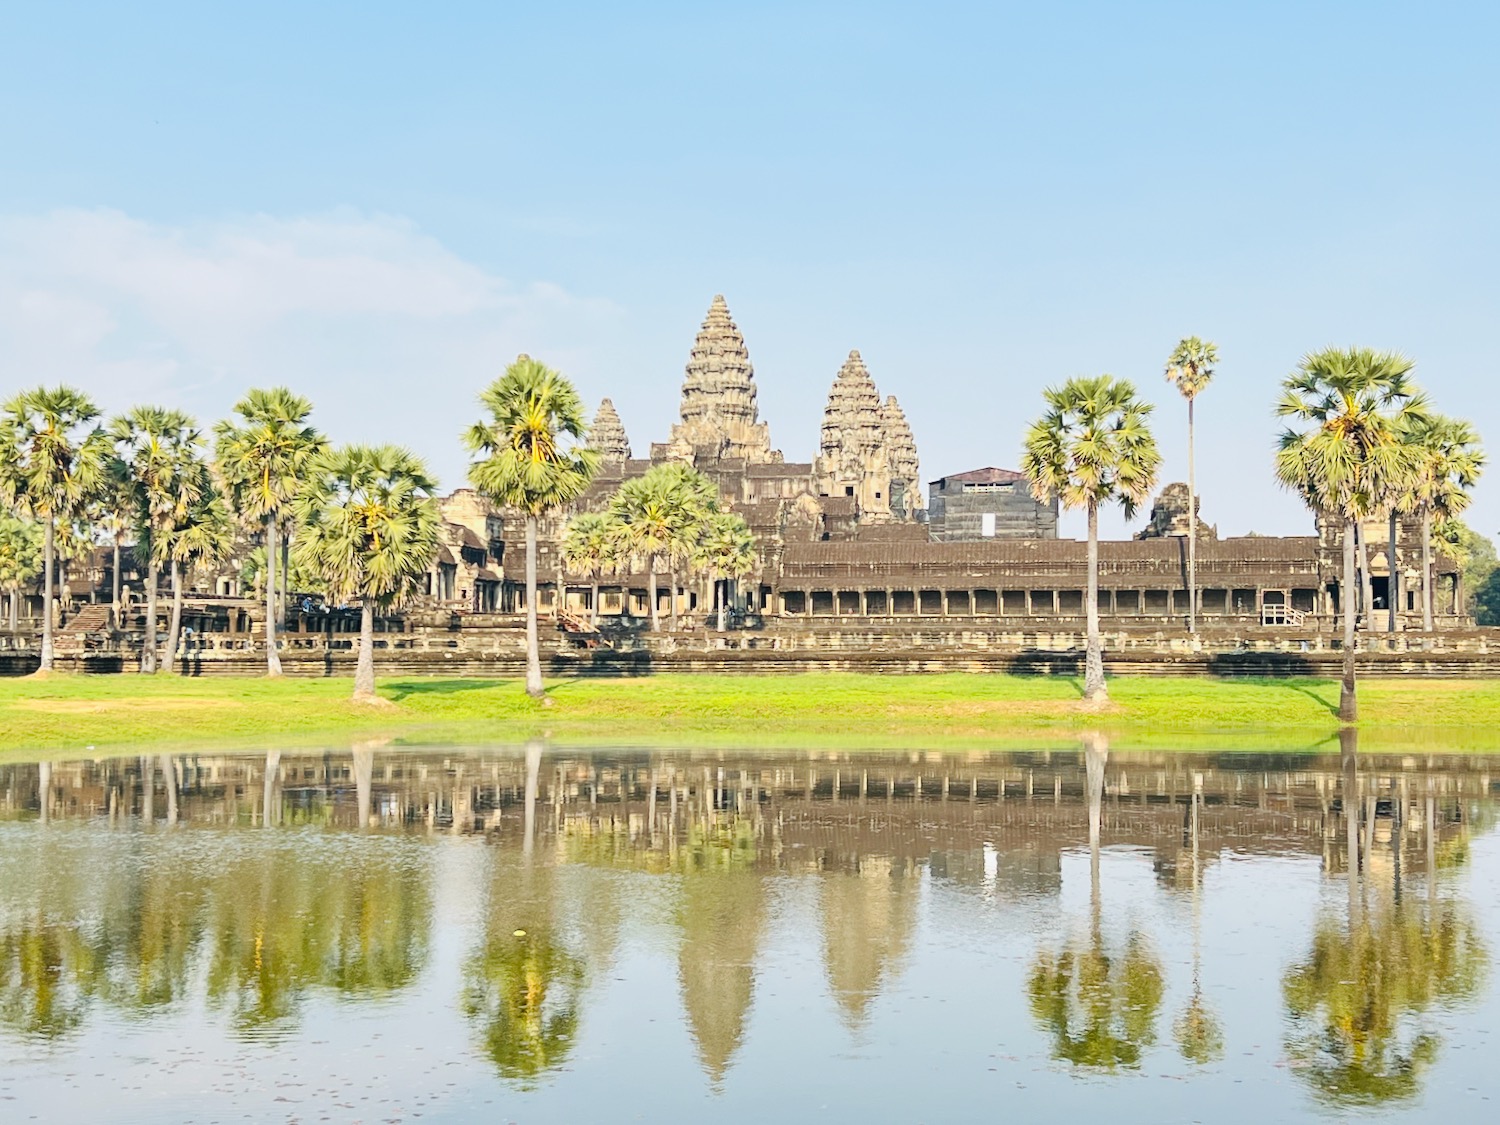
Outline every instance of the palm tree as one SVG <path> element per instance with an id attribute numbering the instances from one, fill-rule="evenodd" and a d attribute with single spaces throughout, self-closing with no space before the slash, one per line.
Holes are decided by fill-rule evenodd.
<path id="1" fill-rule="evenodd" d="M 138 406 L 113 421 L 110 428 L 133 497 L 138 525 L 137 543 L 147 548 L 146 623 L 140 666 L 141 673 L 154 673 L 158 668 L 156 636 L 157 599 L 161 564 L 171 562 L 171 532 L 201 498 L 207 482 L 201 459 L 202 438 L 192 419 L 182 411 L 150 406 Z"/>
<path id="2" fill-rule="evenodd" d="M 353 697 L 356 702 L 376 703 L 373 626 L 375 609 L 391 607 L 416 590 L 430 566 L 437 547 L 438 511 L 433 495 L 435 487 L 420 459 L 400 447 L 352 445 L 323 453 L 311 466 L 292 507 L 298 523 L 296 542 L 299 562 L 323 576 L 330 597 L 336 600 L 358 599 L 361 607 L 361 634 Z"/>
<path id="3" fill-rule="evenodd" d="M 581 513 L 570 520 L 565 529 L 561 551 L 562 559 L 570 572 L 591 579 L 591 625 L 597 629 L 599 618 L 599 582 L 601 574 L 613 565 L 615 558 L 614 546 L 608 518 L 600 513 Z"/>
<path id="4" fill-rule="evenodd" d="M 1031 481 L 1033 494 L 1044 502 L 1058 496 L 1065 507 L 1086 509 L 1088 534 L 1087 640 L 1084 696 L 1087 703 L 1096 705 L 1107 701 L 1098 618 L 1098 510 L 1102 504 L 1120 502 L 1128 518 L 1149 495 L 1155 481 L 1161 457 L 1146 421 L 1153 407 L 1139 400 L 1133 383 L 1108 375 L 1075 378 L 1043 392 L 1049 410 L 1026 430 L 1021 469 Z"/>
<path id="5" fill-rule="evenodd" d="M 1196 580 L 1197 510 L 1194 462 L 1195 398 L 1212 380 L 1218 357 L 1216 345 L 1193 336 L 1181 340 L 1167 361 L 1165 378 L 1173 383 L 1187 401 L 1188 415 L 1188 471 L 1189 517 L 1188 559 L 1189 607 L 1188 619 L 1190 633 L 1196 633 L 1196 614 L 1198 606 L 1198 594 Z"/>
<path id="6" fill-rule="evenodd" d="M 1423 623 L 1424 631 L 1431 632 L 1434 626 L 1432 543 L 1434 520 L 1457 519 L 1470 504 L 1470 492 L 1485 468 L 1486 457 L 1479 445 L 1479 436 L 1471 424 L 1466 421 L 1435 414 L 1418 417 L 1405 427 L 1401 438 L 1417 450 L 1416 465 L 1403 483 L 1407 486 L 1399 503 L 1402 509 L 1421 517 Z"/>
<path id="7" fill-rule="evenodd" d="M 0 516 L 0 586 L 8 595 L 8 616 L 10 633 L 19 632 L 19 605 L 23 586 L 34 579 L 41 572 L 42 534 L 40 527 L 33 522 L 12 516 Z"/>
<path id="8" fill-rule="evenodd" d="M 233 528 L 228 510 L 213 484 L 207 464 L 200 462 L 197 469 L 202 478 L 198 498 L 169 533 L 168 546 L 173 601 L 167 642 L 165 668 L 168 673 L 174 671 L 181 640 L 183 597 L 182 583 L 184 570 L 189 574 L 198 563 L 217 563 L 226 559 L 233 545 Z"/>
<path id="9" fill-rule="evenodd" d="M 0 418 L 0 500 L 43 521 L 43 622 L 39 672 L 50 672 L 53 667 L 53 596 L 55 576 L 55 539 L 58 519 L 70 520 L 97 496 L 104 485 L 109 442 L 95 423 L 100 414 L 94 403 L 78 390 L 62 385 L 52 388 L 41 387 L 16 395 L 4 405 Z"/>
<path id="10" fill-rule="evenodd" d="M 659 565 L 666 563 L 671 574 L 670 625 L 675 632 L 678 623 L 677 568 L 690 563 L 696 553 L 707 521 L 718 509 L 718 493 L 711 481 L 681 462 L 655 466 L 642 476 L 625 481 L 610 502 L 611 527 L 620 553 L 647 567 L 652 631 L 660 630 L 657 600 L 657 578 Z"/>
<path id="11" fill-rule="evenodd" d="M 286 546 L 291 540 L 284 527 L 311 463 L 327 449 L 326 439 L 307 422 L 313 405 L 284 387 L 250 390 L 234 409 L 243 421 L 221 421 L 215 428 L 217 470 L 225 485 L 230 506 L 239 517 L 259 522 L 264 526 L 267 567 L 266 596 L 266 639 L 268 675 L 281 675 L 276 635 L 278 618 L 277 567 L 280 561 L 285 575 Z"/>
<path id="12" fill-rule="evenodd" d="M 469 478 L 481 495 L 497 506 L 521 511 L 525 522 L 527 693 L 538 700 L 544 696 L 537 629 L 536 582 L 538 519 L 573 502 L 586 490 L 598 466 L 598 454 L 582 445 L 586 431 L 583 403 L 569 379 L 526 355 L 521 355 L 479 397 L 490 418 L 473 425 L 462 437 L 467 450 L 482 457 L 470 465 Z"/>
<path id="13" fill-rule="evenodd" d="M 695 565 L 708 572 L 714 586 L 718 631 L 723 632 L 727 627 L 728 601 L 726 583 L 751 575 L 759 564 L 754 539 L 749 527 L 740 515 L 726 511 L 717 511 L 708 517 L 698 547 Z"/>
<path id="14" fill-rule="evenodd" d="M 1275 413 L 1294 422 L 1280 434 L 1276 465 L 1278 481 L 1299 494 L 1313 510 L 1328 513 L 1343 524 L 1343 574 L 1339 594 L 1344 622 L 1344 658 L 1339 715 L 1343 721 L 1356 721 L 1355 643 L 1356 539 L 1359 527 L 1413 464 L 1415 448 L 1401 440 L 1401 434 L 1428 414 L 1426 403 L 1409 378 L 1413 362 L 1400 354 L 1363 348 L 1331 348 L 1305 356 L 1296 372 L 1287 377 Z"/>
<path id="15" fill-rule="evenodd" d="M 117 456 L 111 456 L 108 462 L 107 482 L 98 503 L 99 513 L 98 523 L 110 536 L 112 548 L 111 608 L 114 629 L 122 629 L 122 586 L 121 563 L 123 537 L 132 529 L 135 516 L 135 502 L 128 469 Z"/>

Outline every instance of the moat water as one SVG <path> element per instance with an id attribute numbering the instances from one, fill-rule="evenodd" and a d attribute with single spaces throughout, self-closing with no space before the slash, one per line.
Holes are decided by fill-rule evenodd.
<path id="1" fill-rule="evenodd" d="M 1500 1110 L 1500 990 L 1493 962 L 1500 945 L 1500 756 L 1363 756 L 1351 742 L 1299 756 L 1120 752 L 1095 739 L 1071 752 L 858 754 L 391 747 L 94 759 L 0 766 L 0 1120 L 148 1122 L 635 1121 L 1178 1121 L 1485 1120 Z"/>

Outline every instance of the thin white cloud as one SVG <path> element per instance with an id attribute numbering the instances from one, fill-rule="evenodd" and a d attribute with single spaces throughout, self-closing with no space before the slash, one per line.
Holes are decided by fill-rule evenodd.
<path id="1" fill-rule="evenodd" d="M 65 210 L 36 215 L 0 216 L 0 379 L 5 389 L 63 380 L 90 390 L 108 410 L 147 400 L 186 406 L 209 420 L 227 410 L 246 386 L 286 383 L 315 399 L 324 428 L 340 438 L 403 441 L 427 455 L 451 485 L 462 466 L 454 435 L 474 410 L 474 394 L 517 353 L 525 350 L 567 370 L 594 367 L 622 314 L 610 301 L 579 298 L 546 281 L 518 284 L 465 260 L 403 219 L 343 211 L 287 218 L 260 215 L 180 226 L 151 223 L 111 210 Z"/>

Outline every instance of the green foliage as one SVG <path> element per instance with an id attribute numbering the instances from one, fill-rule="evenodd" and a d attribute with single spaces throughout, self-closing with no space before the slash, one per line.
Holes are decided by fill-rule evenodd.
<path id="1" fill-rule="evenodd" d="M 16 591 L 39 576 L 42 563 L 42 530 L 34 521 L 8 515 L 0 515 L 0 590 Z"/>
<path id="2" fill-rule="evenodd" d="M 1500 581 L 1494 578 L 1500 558 L 1492 541 L 1476 532 L 1460 519 L 1451 517 L 1435 525 L 1433 529 L 1434 544 L 1459 563 L 1466 595 L 1465 612 L 1473 616 L 1480 625 L 1500 625 Z"/>
<path id="3" fill-rule="evenodd" d="M 396 604 L 415 591 L 430 566 L 437 547 L 438 511 L 432 495 L 434 485 L 420 460 L 400 447 L 352 445 L 327 451 L 308 465 L 308 475 L 292 507 L 298 523 L 294 551 L 298 564 L 321 576 L 330 597 L 337 600 L 360 599 L 384 607 Z"/>
<path id="4" fill-rule="evenodd" d="M 1215 374 L 1214 365 L 1219 361 L 1215 343 L 1192 336 L 1181 340 L 1167 361 L 1165 372 L 1167 381 L 1173 384 L 1185 398 L 1191 401 L 1208 386 Z"/>
<path id="5" fill-rule="evenodd" d="M 1393 493 L 1410 482 L 1420 465 L 1415 446 L 1403 439 L 1406 433 L 1424 424 L 1430 413 L 1426 401 L 1409 378 L 1414 362 L 1395 352 L 1332 348 L 1305 356 L 1296 372 L 1286 378 L 1275 414 L 1291 420 L 1279 437 L 1275 468 L 1278 480 L 1316 511 L 1334 512 L 1345 520 L 1363 519 L 1381 511 Z"/>
<path id="6" fill-rule="evenodd" d="M 609 507 L 610 535 L 619 554 L 639 566 L 665 562 L 675 566 L 692 563 L 711 518 L 720 512 L 719 494 L 712 482 L 686 464 L 672 463 L 655 466 L 642 476 L 625 481 L 611 498 Z"/>
<path id="7" fill-rule="evenodd" d="M 100 414 L 93 402 L 79 391 L 62 385 L 52 388 L 41 387 L 14 396 L 0 410 L 0 502 L 39 517 L 71 518 L 101 495 L 106 485 L 109 454 L 109 440 L 95 423 Z"/>
<path id="8" fill-rule="evenodd" d="M 586 432 L 583 404 L 572 384 L 564 376 L 523 354 L 479 398 L 490 417 L 472 426 L 463 436 L 465 448 L 480 459 L 470 465 L 469 476 L 476 489 L 495 505 L 538 516 L 570 503 L 583 493 L 597 469 L 598 453 L 582 445 Z"/>
<path id="9" fill-rule="evenodd" d="M 1058 496 L 1066 508 L 1092 509 L 1111 502 L 1121 502 L 1128 517 L 1150 496 L 1161 458 L 1146 421 L 1153 407 L 1139 400 L 1133 383 L 1109 375 L 1076 378 L 1043 392 L 1048 411 L 1027 429 L 1021 465 L 1037 498 L 1046 501 Z"/>
<path id="10" fill-rule="evenodd" d="M 615 543 L 610 533 L 610 521 L 601 513 L 580 513 L 569 521 L 564 532 L 561 549 L 564 562 L 570 573 L 587 577 L 596 577 L 610 570 L 617 562 Z"/>
<path id="11" fill-rule="evenodd" d="M 1106 1070 L 1139 1067 L 1143 1050 L 1155 1042 L 1155 1020 L 1165 990 L 1160 965 L 1139 934 L 1131 934 L 1122 953 L 1112 955 L 1106 949 L 1096 927 L 1089 943 L 1066 947 L 1058 955 L 1042 954 L 1027 980 L 1031 1012 L 1038 1025 L 1052 1034 L 1052 1057 L 1077 1065 Z"/>
<path id="12" fill-rule="evenodd" d="M 1412 514 L 1429 513 L 1440 522 L 1455 521 L 1469 505 L 1471 491 L 1482 474 L 1486 461 L 1477 433 L 1468 422 L 1426 412 L 1407 419 L 1401 433 L 1401 440 L 1412 449 L 1415 460 L 1398 498 L 1399 509 Z"/>
<path id="13" fill-rule="evenodd" d="M 193 521 L 195 512 L 200 520 L 212 502 L 213 485 L 202 457 L 203 439 L 192 418 L 181 411 L 151 406 L 137 406 L 113 421 L 109 428 L 124 475 L 113 478 L 134 511 L 139 542 L 146 544 L 150 560 L 159 566 L 169 561 L 174 552 L 174 532 Z"/>
<path id="14" fill-rule="evenodd" d="M 327 442 L 308 421 L 312 408 L 310 401 L 283 387 L 250 390 L 234 409 L 242 421 L 223 420 L 214 427 L 216 469 L 224 484 L 226 500 L 235 515 L 257 522 L 288 514 L 315 459 L 327 451 Z"/>

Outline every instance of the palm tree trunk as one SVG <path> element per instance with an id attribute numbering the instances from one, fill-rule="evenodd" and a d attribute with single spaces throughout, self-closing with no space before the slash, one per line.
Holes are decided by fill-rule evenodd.
<path id="1" fill-rule="evenodd" d="M 727 580 L 721 581 L 715 578 L 714 583 L 717 613 L 717 628 L 720 633 L 727 631 L 727 612 L 728 608 L 727 591 Z"/>
<path id="2" fill-rule="evenodd" d="M 19 602 L 20 588 L 18 585 L 11 587 L 9 603 L 9 624 L 10 632 L 15 635 L 19 630 Z"/>
<path id="3" fill-rule="evenodd" d="M 356 666 L 353 699 L 358 702 L 370 702 L 375 700 L 374 629 L 373 625 L 374 613 L 373 600 L 366 596 L 361 599 L 360 645 Z"/>
<path id="4" fill-rule="evenodd" d="M 142 673 L 153 674 L 157 668 L 156 625 L 157 592 L 159 573 L 153 545 L 151 559 L 148 564 L 146 602 L 146 617 L 140 669 Z"/>
<path id="5" fill-rule="evenodd" d="M 169 674 L 175 671 L 177 652 L 181 634 L 182 600 L 181 575 L 179 561 L 174 558 L 170 565 L 170 575 L 173 597 L 169 629 L 164 663 L 165 671 Z"/>
<path id="6" fill-rule="evenodd" d="M 117 631 L 122 628 L 121 617 L 121 530 L 117 527 L 114 534 L 113 551 L 112 602 L 112 610 L 114 627 Z"/>
<path id="7" fill-rule="evenodd" d="M 274 677 L 283 674 L 278 650 L 276 620 L 277 615 L 276 598 L 277 559 L 279 534 L 277 517 L 273 514 L 267 517 L 266 544 L 267 578 L 266 585 L 266 622 L 265 629 L 267 656 L 267 675 Z"/>
<path id="8" fill-rule="evenodd" d="M 47 672 L 52 670 L 54 664 L 53 641 L 53 613 L 52 606 L 55 572 L 55 517 L 49 512 L 45 525 L 44 540 L 44 596 L 42 633 L 39 671 Z"/>
<path id="9" fill-rule="evenodd" d="M 678 598 L 679 592 L 678 575 L 676 563 L 674 561 L 670 566 L 669 570 L 670 588 L 669 615 L 670 629 L 674 634 L 679 630 L 679 619 Z"/>
<path id="10" fill-rule="evenodd" d="M 652 632 L 658 632 L 660 628 L 657 588 L 656 558 L 653 554 L 648 562 L 648 587 L 650 626 Z"/>
<path id="11" fill-rule="evenodd" d="M 1421 528 L 1423 619 L 1424 632 L 1431 633 L 1434 629 L 1435 601 L 1433 587 L 1433 562 L 1431 545 L 1432 533 L 1431 508 L 1423 507 Z"/>
<path id="12" fill-rule="evenodd" d="M 1343 664 L 1339 711 L 1341 721 L 1352 722 L 1357 720 L 1355 649 L 1355 601 L 1356 579 L 1355 542 L 1357 520 L 1347 519 L 1344 538 L 1344 575 L 1341 593 L 1343 616 Z"/>
<path id="13" fill-rule="evenodd" d="M 1098 596 L 1098 513 L 1097 504 L 1091 501 L 1088 508 L 1088 549 L 1087 632 L 1084 693 L 1085 702 L 1094 703 L 1108 701 L 1102 661 L 1102 648 L 1099 629 Z"/>
<path id="14" fill-rule="evenodd" d="M 1397 631 L 1400 574 L 1396 559 L 1396 547 L 1398 528 L 1398 519 L 1396 511 L 1393 507 L 1389 515 L 1387 555 L 1388 565 L 1388 632 L 1393 633 Z"/>
<path id="15" fill-rule="evenodd" d="M 1196 560 L 1197 520 L 1194 463 L 1194 398 L 1188 397 L 1188 418 L 1189 424 L 1188 447 L 1189 536 L 1188 545 L 1188 575 L 1189 597 L 1188 625 L 1191 634 L 1197 634 L 1196 617 L 1198 602 L 1196 579 Z"/>
<path id="16" fill-rule="evenodd" d="M 538 529 L 536 516 L 528 513 L 525 520 L 526 631 L 526 679 L 525 686 L 527 694 L 536 700 L 544 697 L 544 689 L 540 666 L 537 614 L 537 547 Z"/>
<path id="17" fill-rule="evenodd" d="M 280 594 L 278 624 L 279 628 L 285 629 L 289 598 L 289 583 L 291 531 L 289 527 L 286 533 L 279 536 L 281 556 L 280 561 Z"/>
<path id="18" fill-rule="evenodd" d="M 1358 525 L 1357 545 L 1359 554 L 1358 562 L 1360 574 L 1361 608 L 1367 630 L 1373 626 L 1374 612 L 1372 592 L 1372 583 L 1370 574 L 1368 542 L 1364 528 L 1364 520 L 1359 520 Z"/>
<path id="19" fill-rule="evenodd" d="M 596 574 L 591 583 L 591 611 L 590 618 L 591 628 L 597 631 L 599 622 L 599 607 L 600 585 Z"/>

